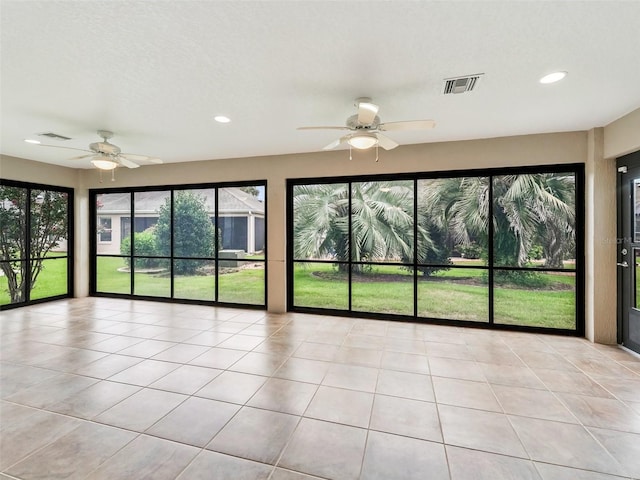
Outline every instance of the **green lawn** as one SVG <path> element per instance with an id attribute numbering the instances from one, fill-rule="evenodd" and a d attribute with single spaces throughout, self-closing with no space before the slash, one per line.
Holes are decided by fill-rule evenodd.
<path id="1" fill-rule="evenodd" d="M 219 279 L 219 301 L 223 302 L 261 305 L 265 303 L 264 283 L 264 263 L 257 263 L 255 268 L 245 268 L 228 273 L 220 274 Z M 97 269 L 98 273 L 97 291 L 104 293 L 130 293 L 130 273 L 121 269 L 126 266 L 122 258 L 115 257 L 98 257 Z M 194 275 L 192 276 L 176 276 L 174 282 L 174 298 L 213 301 L 215 289 L 215 275 Z M 165 297 L 170 297 L 170 278 L 163 272 L 158 273 L 135 273 L 135 295 L 143 295 Z M 168 265 L 162 265 L 168 271 Z"/>
<path id="2" fill-rule="evenodd" d="M 541 274 L 545 280 L 545 288 L 531 289 L 508 284 L 498 285 L 494 290 L 496 323 L 573 329 L 575 325 L 575 276 L 571 274 Z M 480 268 L 452 269 L 434 274 L 431 278 L 419 277 L 418 290 L 418 313 L 420 317 L 455 319 L 488 322 L 488 289 L 486 283 L 486 271 Z M 378 266 L 365 275 L 353 275 L 352 306 L 353 311 L 413 315 L 413 296 L 412 273 L 397 266 Z M 306 264 L 307 269 L 298 265 L 294 271 L 294 304 L 298 306 L 344 310 L 348 309 L 348 295 L 347 274 L 338 272 L 331 264 Z M 254 268 L 248 268 L 219 275 L 219 301 L 260 305 L 265 303 L 264 280 L 264 269 L 260 263 Z M 130 273 L 118 270 L 126 265 L 120 257 L 98 257 L 98 292 L 130 294 Z M 66 261 L 48 259 L 32 293 L 32 299 L 49 297 L 66 293 Z M 214 301 L 215 278 L 212 274 L 191 276 L 176 276 L 174 283 L 174 294 L 176 298 Z M 136 294 L 165 297 L 170 297 L 170 281 L 166 274 L 135 273 Z M 5 277 L 0 277 L 0 303 L 9 303 Z"/>
<path id="3" fill-rule="evenodd" d="M 498 285 L 495 290 L 495 323 L 575 329 L 575 298 L 574 287 L 575 279 L 574 275 L 538 273 L 543 276 L 546 287 L 537 289 L 525 288 L 510 284 Z M 430 278 L 419 277 L 418 290 L 418 313 L 420 317 L 455 319 L 488 322 L 488 288 L 486 284 L 486 271 L 482 269 L 452 269 L 437 273 Z M 413 287 L 411 281 L 411 272 L 392 266 L 378 266 L 370 274 L 371 279 L 353 275 L 353 310 L 408 315 L 413 315 Z M 331 264 L 305 264 L 297 267 L 294 272 L 294 302 L 295 306 L 338 309 L 348 309 L 347 273 L 338 273 Z"/>
<path id="4" fill-rule="evenodd" d="M 31 291 L 31 299 L 34 300 L 67 294 L 67 263 L 65 258 L 56 259 L 55 257 L 60 257 L 65 254 L 57 253 L 53 253 L 46 258 L 43 262 L 43 268 L 38 277 L 34 287 Z M 11 303 L 7 279 L 3 274 L 0 278 L 0 305 L 6 305 Z"/>

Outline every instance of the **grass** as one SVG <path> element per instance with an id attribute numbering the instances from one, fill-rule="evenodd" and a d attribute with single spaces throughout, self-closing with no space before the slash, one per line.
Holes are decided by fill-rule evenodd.
<path id="1" fill-rule="evenodd" d="M 574 275 L 539 273 L 545 276 L 547 288 L 541 289 L 518 288 L 514 285 L 495 286 L 495 323 L 571 329 L 575 328 L 575 294 L 572 286 L 575 282 Z M 488 286 L 481 281 L 486 271 L 482 269 L 452 269 L 436 273 L 432 278 L 420 277 L 418 285 L 418 317 L 441 318 L 488 322 Z M 353 291 L 353 310 L 404 315 L 413 315 L 413 286 L 411 282 L 411 273 L 394 266 L 378 266 L 371 273 L 381 281 L 359 281 L 358 276 L 354 276 Z M 348 308 L 347 273 L 337 273 L 331 264 L 308 264 L 296 268 L 294 272 L 294 304 L 298 306 L 344 310 Z M 384 276 L 396 273 L 395 282 Z"/>
<path id="2" fill-rule="evenodd" d="M 496 286 L 494 290 L 495 323 L 571 329 L 575 328 L 575 281 L 574 275 L 539 273 L 545 276 L 547 288 L 530 289 L 509 285 Z M 418 316 L 428 318 L 440 318 L 488 322 L 488 287 L 482 282 L 486 271 L 480 268 L 452 269 L 435 273 L 432 278 L 419 277 L 418 290 Z M 413 294 L 412 273 L 397 266 L 378 266 L 368 275 L 354 275 L 352 287 L 352 311 L 413 315 Z M 298 265 L 294 271 L 294 306 L 348 310 L 348 289 L 346 273 L 338 273 L 331 264 L 307 264 L 307 268 Z M 219 276 L 219 301 L 261 305 L 265 303 L 264 268 L 247 268 Z M 130 273 L 117 270 L 126 266 L 120 257 L 98 257 L 98 292 L 130 294 Z M 59 260 L 45 260 L 45 266 L 32 292 L 32 299 L 58 295 L 66 293 L 66 262 Z M 183 299 L 214 300 L 215 277 L 211 275 L 176 276 L 174 282 L 174 297 Z M 137 273 L 135 277 L 136 295 L 170 297 L 170 281 L 167 275 Z M 0 303 L 9 303 L 5 277 L 0 277 Z"/>
<path id="3" fill-rule="evenodd" d="M 57 252 L 48 256 L 43 262 L 43 268 L 39 275 L 33 288 L 30 293 L 31 300 L 41 299 L 51 297 L 67 294 L 67 262 L 64 258 L 56 259 L 54 257 L 60 257 L 65 254 Z M 0 305 L 6 305 L 11 303 L 11 298 L 8 289 L 8 280 L 3 274 L 0 278 Z"/>
<path id="4" fill-rule="evenodd" d="M 246 268 L 229 273 L 219 275 L 219 296 L 218 300 L 222 302 L 261 305 L 265 304 L 264 279 L 264 268 Z M 98 274 L 97 291 L 103 293 L 115 293 L 130 294 L 130 272 L 118 270 L 126 266 L 122 258 L 114 257 L 98 257 Z M 189 276 L 175 276 L 174 283 L 174 298 L 191 299 L 213 301 L 215 292 L 215 275 L 191 275 Z M 164 273 L 157 274 L 135 273 L 134 278 L 135 290 L 133 294 L 164 297 L 170 297 L 170 278 Z M 164 267 L 168 270 L 168 263 Z"/>

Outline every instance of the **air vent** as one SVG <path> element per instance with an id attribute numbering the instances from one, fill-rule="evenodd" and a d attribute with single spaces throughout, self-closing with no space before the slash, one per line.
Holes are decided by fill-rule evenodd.
<path id="1" fill-rule="evenodd" d="M 445 95 L 450 94 L 456 94 L 468 92 L 472 91 L 476 86 L 480 78 L 484 74 L 476 74 L 474 75 L 445 79 L 444 90 L 443 92 Z"/>
<path id="2" fill-rule="evenodd" d="M 47 133 L 40 133 L 36 135 L 41 136 L 60 141 L 64 141 L 71 140 L 71 138 L 54 133 L 50 132 L 45 132 Z"/>

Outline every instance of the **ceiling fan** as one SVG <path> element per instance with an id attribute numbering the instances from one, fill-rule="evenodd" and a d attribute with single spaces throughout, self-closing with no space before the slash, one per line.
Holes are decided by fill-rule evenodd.
<path id="1" fill-rule="evenodd" d="M 103 140 L 102 142 L 95 142 L 90 144 L 88 149 L 82 149 L 63 146 L 44 144 L 40 144 L 40 146 L 59 148 L 88 152 L 87 154 L 71 158 L 71 160 L 79 160 L 91 157 L 91 163 L 97 168 L 101 170 L 112 170 L 120 166 L 131 168 L 137 168 L 140 166 L 137 162 L 144 161 L 159 164 L 163 163 L 161 159 L 144 155 L 122 153 L 120 148 L 107 140 L 113 137 L 113 132 L 105 130 L 98 130 L 97 133 Z"/>
<path id="2" fill-rule="evenodd" d="M 380 132 L 407 130 L 420 130 L 433 128 L 436 123 L 432 120 L 424 120 L 402 121 L 382 123 L 377 115 L 379 106 L 371 102 L 371 98 L 365 97 L 356 98 L 354 105 L 358 108 L 358 113 L 347 118 L 345 126 L 298 127 L 298 130 L 332 129 L 337 130 L 349 130 L 350 132 L 325 146 L 322 150 L 331 150 L 344 143 L 348 143 L 353 148 L 364 150 L 376 146 L 389 150 L 396 148 L 399 144 Z"/>

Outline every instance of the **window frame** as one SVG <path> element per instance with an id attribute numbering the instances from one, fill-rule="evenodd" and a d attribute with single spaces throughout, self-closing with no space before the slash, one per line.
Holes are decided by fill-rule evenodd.
<path id="1" fill-rule="evenodd" d="M 263 310 L 267 308 L 268 290 L 267 257 L 268 253 L 266 223 L 265 221 L 264 259 L 250 259 L 251 262 L 264 264 L 264 298 L 261 304 L 247 303 L 236 303 L 220 301 L 219 286 L 219 265 L 222 258 L 216 246 L 213 257 L 188 257 L 174 255 L 173 238 L 172 234 L 170 252 L 168 256 L 149 257 L 163 262 L 168 260 L 170 277 L 169 296 L 155 296 L 135 294 L 135 267 L 131 269 L 128 293 L 103 292 L 98 290 L 98 268 L 97 261 L 99 257 L 128 258 L 132 262 L 137 258 L 144 258 L 135 255 L 135 245 L 128 255 L 118 254 L 97 254 L 98 235 L 90 235 L 91 240 L 90 249 L 90 273 L 89 292 L 90 296 L 149 300 L 161 302 L 237 307 Z M 218 231 L 219 206 L 218 195 L 219 189 L 250 186 L 264 188 L 264 198 L 262 202 L 264 206 L 264 218 L 267 219 L 267 180 L 254 180 L 252 181 L 224 182 L 193 184 L 165 185 L 138 187 L 100 188 L 89 190 L 90 208 L 90 219 L 89 226 L 90 232 L 96 232 L 97 224 L 99 215 L 97 201 L 99 195 L 123 193 L 129 194 L 130 205 L 127 214 L 119 218 L 128 218 L 130 228 L 135 232 L 136 213 L 135 206 L 135 193 L 154 192 L 169 192 L 171 216 L 170 228 L 173 233 L 174 213 L 174 193 L 185 190 L 198 190 L 213 189 L 215 193 L 215 211 L 210 215 L 214 223 L 214 230 Z M 214 300 L 181 298 L 175 296 L 175 277 L 174 272 L 175 262 L 182 260 L 198 260 L 215 262 Z M 143 214 L 137 218 L 148 218 L 148 214 Z M 219 238 L 216 234 L 216 245 Z"/>
<path id="2" fill-rule="evenodd" d="M 584 164 L 573 163 L 469 170 L 442 171 L 371 175 L 288 179 L 286 197 L 286 228 L 287 250 L 286 274 L 287 288 L 287 311 L 295 312 L 371 318 L 487 328 L 501 330 L 525 331 L 583 336 L 585 331 L 585 264 L 584 253 L 585 229 Z M 405 315 L 359 311 L 352 310 L 352 287 L 351 268 L 348 269 L 348 308 L 344 310 L 327 308 L 296 306 L 294 295 L 295 283 L 294 267 L 296 263 L 323 263 L 330 264 L 339 263 L 334 260 L 298 259 L 294 258 L 294 240 L 293 235 L 294 207 L 293 196 L 295 186 L 319 184 L 346 184 L 350 192 L 354 183 L 373 181 L 392 181 L 413 180 L 415 189 L 420 180 L 472 177 L 487 177 L 489 184 L 489 218 L 493 218 L 493 178 L 505 175 L 540 174 L 546 173 L 571 173 L 575 179 L 575 253 L 576 267 L 574 271 L 575 277 L 575 328 L 554 328 L 541 326 L 500 323 L 496 322 L 494 291 L 497 287 L 494 282 L 493 273 L 498 270 L 519 271 L 556 272 L 561 269 L 547 268 L 532 268 L 512 266 L 499 266 L 494 264 L 493 240 L 494 234 L 492 221 L 488 222 L 488 242 L 487 247 L 490 261 L 485 266 L 455 266 L 456 269 L 472 268 L 486 270 L 488 277 L 488 322 L 451 319 L 422 317 L 418 316 L 418 266 L 416 248 L 414 248 L 414 261 L 412 265 L 414 278 L 413 315 Z M 399 265 L 391 262 L 365 262 L 380 265 Z M 417 214 L 417 195 L 414 195 L 414 220 Z M 350 254 L 348 260 L 341 262 L 350 265 L 363 262 L 353 262 Z M 349 196 L 349 211 L 351 211 L 351 200 Z M 414 238 L 414 247 L 418 244 Z"/>
<path id="3" fill-rule="evenodd" d="M 25 225 L 31 225 L 31 192 L 41 190 L 63 193 L 67 195 L 66 227 L 66 236 L 67 250 L 66 255 L 55 256 L 55 261 L 61 261 L 66 260 L 66 293 L 42 298 L 32 299 L 31 294 L 32 289 L 30 275 L 25 281 L 25 288 L 24 301 L 0 305 L 0 311 L 67 298 L 72 298 L 74 294 L 74 234 L 75 230 L 74 215 L 74 189 L 60 186 L 10 180 L 0 178 L 0 185 L 10 187 L 26 189 Z M 31 228 L 26 228 L 24 243 L 27 247 L 26 256 L 15 260 L 26 263 L 25 271 L 29 271 L 31 263 L 34 259 L 31 255 L 30 247 L 32 239 Z"/>

